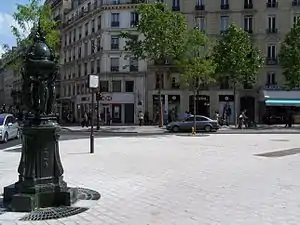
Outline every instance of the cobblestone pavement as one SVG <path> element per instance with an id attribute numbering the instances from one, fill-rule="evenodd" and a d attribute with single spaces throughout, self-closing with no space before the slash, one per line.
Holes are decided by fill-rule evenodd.
<path id="1" fill-rule="evenodd" d="M 102 198 L 98 201 L 86 212 L 63 219 L 34 222 L 17 221 L 23 215 L 16 213 L 5 213 L 0 216 L 0 225 L 17 224 L 66 225 L 81 224 L 110 225 L 114 224 L 125 225 L 253 225 L 300 225 L 300 185 L 299 172 L 300 150 L 294 149 L 292 155 L 285 154 L 269 157 L 256 156 L 262 153 L 286 150 L 299 147 L 299 135 L 224 135 L 220 134 L 191 137 L 185 136 L 167 136 L 152 138 L 103 138 L 95 140 L 95 155 L 88 154 L 89 148 L 87 139 L 81 140 L 64 141 L 60 142 L 62 159 L 65 171 L 65 180 L 72 186 L 83 187 L 95 190 L 102 194 Z M 19 160 L 20 152 L 0 150 L 0 191 L 5 186 L 14 182 L 17 178 L 16 170 Z"/>

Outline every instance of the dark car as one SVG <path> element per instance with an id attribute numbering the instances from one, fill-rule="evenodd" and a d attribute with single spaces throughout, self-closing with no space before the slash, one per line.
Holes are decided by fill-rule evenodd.
<path id="1" fill-rule="evenodd" d="M 196 115 L 196 130 L 199 131 L 205 131 L 207 132 L 216 131 L 219 129 L 219 125 L 217 120 L 213 120 L 209 118 L 204 116 L 200 116 Z M 167 124 L 166 128 L 168 131 L 175 132 L 183 131 L 184 132 L 191 131 L 193 126 L 194 126 L 194 116 L 190 116 L 182 121 L 172 122 L 168 124 Z"/>

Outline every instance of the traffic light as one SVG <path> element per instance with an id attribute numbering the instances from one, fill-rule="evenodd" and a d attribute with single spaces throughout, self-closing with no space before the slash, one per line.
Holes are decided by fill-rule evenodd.
<path id="1" fill-rule="evenodd" d="M 102 99 L 102 95 L 101 92 L 97 92 L 96 95 L 96 101 L 100 101 Z"/>

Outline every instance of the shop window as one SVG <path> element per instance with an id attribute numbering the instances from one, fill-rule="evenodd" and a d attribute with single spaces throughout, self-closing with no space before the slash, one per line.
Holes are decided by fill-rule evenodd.
<path id="1" fill-rule="evenodd" d="M 134 92 L 134 81 L 125 81 L 125 92 Z"/>
<path id="2" fill-rule="evenodd" d="M 108 86 L 108 81 L 100 81 L 100 91 L 103 92 L 108 92 L 109 91 Z"/>
<path id="3" fill-rule="evenodd" d="M 112 82 L 112 91 L 115 92 L 121 92 L 121 81 L 119 80 L 115 80 L 113 81 Z"/>

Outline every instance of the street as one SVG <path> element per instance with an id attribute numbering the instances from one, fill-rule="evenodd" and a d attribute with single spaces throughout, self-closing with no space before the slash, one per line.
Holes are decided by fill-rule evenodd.
<path id="1" fill-rule="evenodd" d="M 88 210 L 77 215 L 56 220 L 38 221 L 42 225 L 55 224 L 93 224 L 98 225 L 121 224 L 139 225 L 143 224 L 158 225 L 169 224 L 206 225 L 251 225 L 256 224 L 289 225 L 300 224 L 299 209 L 300 196 L 299 163 L 300 159 L 299 134 L 264 134 L 258 135 L 246 134 L 224 134 L 214 135 L 207 134 L 194 137 L 185 135 L 174 135 L 139 137 L 104 137 L 95 139 L 95 154 L 89 154 L 89 139 L 66 140 L 86 137 L 63 134 L 60 143 L 60 151 L 65 173 L 64 178 L 68 185 L 74 187 L 81 187 L 93 189 L 101 194 L 101 199 L 88 206 Z M 19 151 L 11 150 L 1 150 L 0 155 L 0 192 L 4 191 L 3 187 L 17 180 L 17 168 L 20 156 Z M 0 224 L 37 224 L 32 221 L 19 221 L 25 214 L 8 212 L 0 213 Z M 9 142 L 6 146 L 17 144 L 17 142 Z"/>

